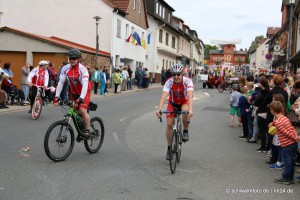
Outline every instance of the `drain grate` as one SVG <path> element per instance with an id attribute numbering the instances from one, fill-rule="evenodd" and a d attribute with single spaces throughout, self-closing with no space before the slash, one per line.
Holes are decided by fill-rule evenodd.
<path id="1" fill-rule="evenodd" d="M 191 198 L 177 198 L 177 200 L 194 200 Z"/>
<path id="2" fill-rule="evenodd" d="M 224 112 L 229 112 L 229 108 L 219 107 L 214 107 L 208 106 L 202 109 L 203 110 L 211 111 Z"/>

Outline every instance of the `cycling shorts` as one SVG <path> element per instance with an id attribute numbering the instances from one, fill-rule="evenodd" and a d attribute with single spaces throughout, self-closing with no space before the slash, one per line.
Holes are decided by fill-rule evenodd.
<path id="1" fill-rule="evenodd" d="M 186 104 L 187 106 L 188 104 L 188 100 L 185 101 L 181 104 L 177 104 L 171 103 L 169 102 L 167 106 L 167 111 L 174 112 L 174 107 L 176 107 L 180 112 L 182 107 L 182 106 Z M 175 114 L 173 113 L 167 113 L 166 116 L 166 118 L 175 118 Z"/>
<path id="2" fill-rule="evenodd" d="M 88 90 L 86 95 L 83 101 L 83 103 L 79 104 L 78 108 L 75 110 L 79 110 L 79 108 L 83 108 L 88 109 L 89 104 L 90 102 L 91 90 Z M 80 96 L 75 94 L 71 94 L 70 96 L 70 100 L 76 101 Z"/>

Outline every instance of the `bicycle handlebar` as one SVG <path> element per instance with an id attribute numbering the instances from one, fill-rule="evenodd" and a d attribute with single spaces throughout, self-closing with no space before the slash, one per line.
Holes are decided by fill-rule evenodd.
<path id="1" fill-rule="evenodd" d="M 187 111 L 176 111 L 177 114 L 189 114 L 189 112 Z M 176 112 L 173 111 L 162 111 L 163 114 L 172 114 Z M 162 124 L 162 117 L 159 118 L 159 119 Z M 190 123 L 190 118 L 188 121 L 189 125 Z"/>

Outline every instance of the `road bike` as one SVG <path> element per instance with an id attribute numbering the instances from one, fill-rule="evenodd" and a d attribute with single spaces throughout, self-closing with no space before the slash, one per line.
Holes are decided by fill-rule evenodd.
<path id="1" fill-rule="evenodd" d="M 71 125 L 71 119 L 76 129 L 77 133 L 76 141 L 79 143 L 83 141 L 85 148 L 88 152 L 92 154 L 98 152 L 101 147 L 103 143 L 105 131 L 104 126 L 102 119 L 98 117 L 94 117 L 90 119 L 91 124 L 90 135 L 88 138 L 82 135 L 85 127 L 81 116 L 78 111 L 75 110 L 74 105 L 74 101 L 67 101 L 65 102 L 59 102 L 59 106 L 61 106 L 61 110 L 65 113 L 64 118 L 65 119 L 54 122 L 48 129 L 45 135 L 44 142 L 44 148 L 45 152 L 49 159 L 55 162 L 62 161 L 69 157 L 74 147 L 75 138 L 74 131 Z M 88 109 L 88 111 L 97 111 L 97 104 L 90 102 Z"/>
<path id="2" fill-rule="evenodd" d="M 180 115 L 184 114 L 188 114 L 188 111 L 181 111 L 176 108 L 176 107 L 172 107 L 174 108 L 174 111 L 164 111 L 161 113 L 166 114 L 175 114 L 173 129 L 172 134 L 170 149 L 170 161 L 169 159 L 170 165 L 170 169 L 173 175 L 175 172 L 176 168 L 176 164 L 180 162 L 182 147 L 185 142 L 183 142 L 182 137 L 183 133 L 182 126 L 182 120 L 180 116 Z M 162 122 L 162 118 L 160 118 L 161 123 Z"/>
<path id="3" fill-rule="evenodd" d="M 42 111 L 42 108 L 43 104 L 45 105 L 49 103 L 48 99 L 45 94 L 45 90 L 47 89 L 42 89 L 45 87 L 43 86 L 39 86 L 35 85 L 33 86 L 37 88 L 37 91 L 35 99 L 31 110 L 31 114 L 33 119 L 36 120 L 38 119 Z"/>

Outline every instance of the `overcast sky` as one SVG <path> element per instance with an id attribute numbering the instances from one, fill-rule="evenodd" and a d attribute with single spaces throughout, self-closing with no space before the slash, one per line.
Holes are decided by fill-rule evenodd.
<path id="1" fill-rule="evenodd" d="M 237 45 L 237 49 L 244 48 L 249 48 L 252 40 L 259 35 L 266 35 L 267 27 L 273 26 L 280 27 L 281 25 L 281 6 L 282 0 L 165 0 L 169 5 L 175 9 L 174 15 L 183 19 L 185 23 L 192 29 L 196 30 L 200 39 L 202 39 L 205 44 L 210 44 L 210 40 L 232 40 L 241 39 L 242 43 Z"/>

